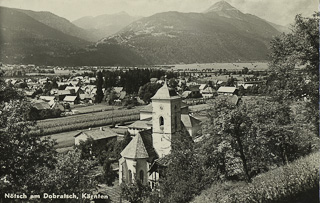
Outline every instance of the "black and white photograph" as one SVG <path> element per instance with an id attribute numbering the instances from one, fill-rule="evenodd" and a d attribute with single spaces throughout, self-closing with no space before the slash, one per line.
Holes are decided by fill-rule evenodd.
<path id="1" fill-rule="evenodd" d="M 319 203 L 319 170 L 320 166 L 319 107 L 319 34 L 320 7 L 317 0 L 0 0 L 0 203 L 225 203 Z"/>

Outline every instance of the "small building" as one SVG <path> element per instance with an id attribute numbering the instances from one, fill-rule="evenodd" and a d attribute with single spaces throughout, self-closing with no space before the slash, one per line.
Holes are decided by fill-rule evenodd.
<path id="1" fill-rule="evenodd" d="M 67 96 L 62 100 L 65 102 L 71 104 L 79 104 L 79 100 L 80 100 L 78 96 Z"/>
<path id="2" fill-rule="evenodd" d="M 231 87 L 223 86 L 221 87 L 217 90 L 217 91 L 219 95 L 237 95 L 238 93 L 238 89 L 235 87 Z"/>
<path id="3" fill-rule="evenodd" d="M 74 136 L 75 140 L 75 145 L 79 145 L 81 141 L 84 142 L 90 138 L 92 138 L 94 141 L 96 145 L 95 147 L 101 146 L 105 146 L 106 145 L 108 141 L 112 140 L 116 141 L 117 139 L 118 134 L 114 132 L 109 128 L 107 127 L 103 127 L 105 128 L 100 127 L 99 129 L 90 129 L 83 131 L 80 132 Z"/>
<path id="4" fill-rule="evenodd" d="M 208 85 L 206 84 L 201 84 L 199 87 L 200 92 L 202 95 L 203 90 L 207 88 Z"/>
<path id="5" fill-rule="evenodd" d="M 203 91 L 202 89 L 202 93 L 201 93 L 203 98 L 211 98 L 215 95 L 213 94 L 216 94 L 216 90 L 211 87 L 206 87 Z"/>
<path id="6" fill-rule="evenodd" d="M 130 125 L 128 127 L 128 132 L 132 135 L 138 135 L 138 133 L 142 131 L 151 129 L 152 127 L 152 117 L 151 117 L 141 120 L 136 121 Z"/>

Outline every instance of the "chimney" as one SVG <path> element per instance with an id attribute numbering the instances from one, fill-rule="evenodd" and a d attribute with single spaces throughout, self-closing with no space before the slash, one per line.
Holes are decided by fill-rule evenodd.
<path id="1" fill-rule="evenodd" d="M 100 130 L 103 131 L 103 127 L 100 127 Z"/>
<path id="2" fill-rule="evenodd" d="M 91 130 L 91 128 L 88 129 Z"/>

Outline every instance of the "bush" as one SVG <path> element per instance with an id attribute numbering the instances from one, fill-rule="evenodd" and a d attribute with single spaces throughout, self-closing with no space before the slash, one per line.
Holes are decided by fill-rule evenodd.
<path id="1" fill-rule="evenodd" d="M 203 191 L 201 195 L 195 198 L 193 202 L 195 203 L 218 202 L 299 202 L 318 202 L 318 193 L 319 187 L 318 183 L 319 177 L 319 152 L 297 160 L 287 165 L 278 168 L 255 177 L 251 183 L 237 182 L 227 182 L 215 184 L 209 189 Z"/>

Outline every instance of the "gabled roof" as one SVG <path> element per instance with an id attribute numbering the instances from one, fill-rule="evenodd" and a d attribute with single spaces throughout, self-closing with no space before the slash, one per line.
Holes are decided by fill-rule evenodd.
<path id="1" fill-rule="evenodd" d="M 69 90 L 58 90 L 57 95 L 71 95 L 71 91 Z"/>
<path id="2" fill-rule="evenodd" d="M 152 134 L 151 130 L 148 130 L 140 132 L 135 136 L 121 153 L 121 156 L 125 158 L 139 159 L 143 159 L 156 158 L 157 156 L 152 144 Z"/>
<path id="3" fill-rule="evenodd" d="M 53 96 L 40 96 L 39 98 L 42 100 L 47 101 L 51 101 L 55 99 L 55 97 Z"/>
<path id="4" fill-rule="evenodd" d="M 133 123 L 127 127 L 129 128 L 133 128 L 142 129 L 147 129 L 151 127 L 148 125 L 151 119 L 152 121 L 152 118 L 151 117 L 146 119 L 140 120 L 138 120 Z"/>
<path id="5" fill-rule="evenodd" d="M 208 84 L 201 84 L 199 88 L 201 90 L 205 89 L 207 85 Z"/>
<path id="6" fill-rule="evenodd" d="M 80 87 L 76 87 L 68 86 L 64 89 L 67 90 L 74 90 L 75 92 L 79 92 L 77 91 L 81 88 Z"/>
<path id="7" fill-rule="evenodd" d="M 185 127 L 189 128 L 194 127 L 194 126 L 199 124 L 201 121 L 189 115 L 185 114 L 181 114 L 181 120 Z"/>
<path id="8" fill-rule="evenodd" d="M 118 134 L 114 132 L 109 128 L 107 127 L 105 127 L 101 129 L 94 129 L 90 130 L 82 131 L 74 136 L 75 137 L 77 137 L 82 134 L 86 135 L 89 139 L 89 137 L 93 139 L 94 140 L 98 140 L 118 136 Z"/>
<path id="9" fill-rule="evenodd" d="M 32 106 L 38 110 L 41 110 L 50 109 L 50 105 L 46 102 L 40 102 L 36 103 L 33 103 Z"/>
<path id="10" fill-rule="evenodd" d="M 208 87 L 206 88 L 201 92 L 204 94 L 208 94 L 216 92 L 215 91 L 212 87 Z"/>
<path id="11" fill-rule="evenodd" d="M 223 86 L 219 88 L 218 91 L 218 92 L 233 93 L 234 93 L 237 88 L 235 87 L 231 87 Z"/>
<path id="12" fill-rule="evenodd" d="M 68 102 L 72 101 L 72 102 L 76 100 L 77 98 L 77 96 L 67 96 L 62 100 Z"/>
<path id="13" fill-rule="evenodd" d="M 152 103 L 149 104 L 140 110 L 140 112 L 152 112 L 153 108 L 152 107 Z"/>
<path id="14" fill-rule="evenodd" d="M 174 89 L 168 87 L 166 81 L 164 84 L 156 93 L 151 99 L 175 99 L 180 98 Z"/>

